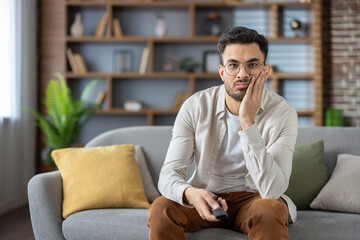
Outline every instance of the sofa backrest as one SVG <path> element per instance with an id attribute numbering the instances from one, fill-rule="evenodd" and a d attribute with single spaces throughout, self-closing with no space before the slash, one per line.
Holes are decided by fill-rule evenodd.
<path id="1" fill-rule="evenodd" d="M 338 155 L 344 153 L 352 154 L 356 155 L 360 155 L 360 128 L 350 127 L 303 127 L 299 129 L 297 141 L 297 145 L 301 144 L 314 142 L 320 140 L 324 140 L 324 158 L 327 168 L 328 178 L 330 176 L 336 164 L 337 158 Z"/>
<path id="2" fill-rule="evenodd" d="M 147 161 L 148 168 L 153 178 L 155 184 L 157 184 L 159 173 L 164 161 L 171 137 L 172 131 L 172 126 L 138 126 L 134 127 L 128 127 L 111 130 L 100 135 L 91 140 L 85 147 L 103 146 L 117 144 L 133 144 L 141 146 Z M 338 154 L 344 153 L 360 155 L 360 128 L 340 127 L 303 127 L 299 129 L 297 144 L 311 143 L 323 139 L 324 141 L 325 153 L 324 157 L 328 170 L 328 175 L 329 177 L 334 168 Z"/>

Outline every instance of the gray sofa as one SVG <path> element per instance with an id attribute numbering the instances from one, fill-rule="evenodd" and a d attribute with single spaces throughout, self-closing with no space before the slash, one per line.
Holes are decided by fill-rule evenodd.
<path id="1" fill-rule="evenodd" d="M 78 240 L 137 239 L 148 239 L 147 214 L 147 209 L 104 209 L 83 211 L 70 215 L 65 221 L 62 217 L 62 181 L 59 171 L 35 175 L 28 184 L 28 194 L 32 225 L 36 239 L 40 240 L 65 239 Z M 312 239 L 316 240 L 323 239 L 329 240 L 334 239 L 360 239 L 360 214 L 356 214 L 312 210 L 308 211 L 298 211 L 298 219 L 296 223 L 289 225 L 290 239 Z M 171 126 L 147 126 L 145 127 L 136 127 L 122 128 L 103 133 L 88 143 L 85 147 L 119 144 L 136 144 L 141 145 L 146 158 L 148 167 L 153 179 L 156 185 L 159 172 L 164 160 L 171 136 Z M 329 177 L 335 167 L 337 154 L 346 153 L 360 155 L 360 128 L 341 128 L 308 127 L 299 129 L 297 144 L 310 143 L 324 138 L 325 150 L 325 158 Z M 224 229 L 206 229 L 195 233 L 186 233 L 187 239 L 204 239 L 208 240 L 215 239 L 247 239 L 247 235 Z"/>

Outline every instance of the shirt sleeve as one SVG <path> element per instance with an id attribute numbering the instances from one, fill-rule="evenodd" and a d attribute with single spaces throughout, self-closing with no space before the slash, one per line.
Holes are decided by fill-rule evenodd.
<path id="1" fill-rule="evenodd" d="M 247 129 L 239 132 L 241 139 L 241 144 L 243 149 L 246 166 L 255 186 L 262 198 L 273 199 L 278 199 L 286 190 L 288 186 L 292 167 L 292 158 L 297 136 L 297 115 L 295 111 L 292 112 L 282 127 L 276 140 L 267 148 L 256 123 Z"/>
<path id="2" fill-rule="evenodd" d="M 175 121 L 171 141 L 166 156 L 165 161 L 160 173 L 158 185 L 159 190 L 163 196 L 185 206 L 191 206 L 184 201 L 183 200 L 183 193 L 187 187 L 192 186 L 186 182 L 188 169 L 192 162 L 194 149 L 194 133 L 191 121 L 190 114 L 188 110 L 189 101 L 186 101 L 181 108 Z"/>

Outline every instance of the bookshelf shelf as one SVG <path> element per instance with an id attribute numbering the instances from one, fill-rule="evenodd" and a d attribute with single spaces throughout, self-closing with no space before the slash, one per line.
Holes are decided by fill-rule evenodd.
<path id="1" fill-rule="evenodd" d="M 139 111 L 128 111 L 122 108 L 114 108 L 112 109 L 102 110 L 98 110 L 97 109 L 96 114 L 108 115 L 115 114 L 137 115 L 155 114 L 162 115 L 172 115 L 177 114 L 177 110 L 167 109 L 143 109 Z M 314 110 L 301 110 L 297 112 L 299 116 L 310 116 L 314 115 Z"/>
<path id="2" fill-rule="evenodd" d="M 141 74 L 137 73 L 125 73 L 121 74 L 117 73 L 108 73 L 92 72 L 88 72 L 84 74 L 76 74 L 71 72 L 67 72 L 65 76 L 70 79 L 71 78 L 94 78 L 98 77 L 99 78 L 190 78 L 188 77 L 197 78 L 220 78 L 218 73 L 197 73 L 175 72 L 157 72 Z M 286 79 L 314 79 L 314 73 L 274 73 L 269 76 L 269 78 Z"/>
<path id="3" fill-rule="evenodd" d="M 176 7 L 181 6 L 188 6 L 211 7 L 221 7 L 244 6 L 272 6 L 276 5 L 277 6 L 312 6 L 312 3 L 303 3 L 299 1 L 298 2 L 292 1 L 278 1 L 280 2 L 273 1 L 269 2 L 265 1 L 260 2 L 260 1 L 251 2 L 251 1 L 246 2 L 234 0 L 225 0 L 224 2 L 214 1 L 201 2 L 201 1 L 167 1 L 158 0 L 158 1 L 151 0 L 146 2 L 137 0 L 127 2 L 111 1 L 84 1 L 86 0 L 78 1 L 73 1 L 69 0 L 71 1 L 66 1 L 66 6 L 126 6 L 139 7 L 139 3 L 141 3 L 141 6 L 172 6 Z"/>
<path id="4" fill-rule="evenodd" d="M 97 114 L 109 115 L 113 114 L 117 114 L 136 115 L 157 114 L 160 115 L 172 115 L 177 114 L 177 110 L 167 109 L 143 109 L 139 111 L 128 111 L 122 108 L 114 108 L 113 109 L 101 110 L 97 110 L 96 113 Z M 299 116 L 309 116 L 314 115 L 314 110 L 301 110 L 297 112 Z"/>
<path id="5" fill-rule="evenodd" d="M 137 73 L 107 73 L 93 72 L 89 72 L 82 74 L 76 74 L 71 72 L 67 72 L 66 75 L 67 78 L 92 78 L 96 77 L 101 78 L 187 78 L 191 77 L 196 78 L 216 78 L 220 76 L 216 73 L 197 73 L 175 72 L 157 72 L 141 74 Z"/>
<path id="6" fill-rule="evenodd" d="M 129 111 L 122 108 L 115 108 L 111 109 L 103 110 L 98 110 L 97 109 L 96 114 L 117 114 L 136 115 L 157 114 L 162 115 L 166 115 L 177 114 L 177 112 L 176 110 L 166 109 L 142 109 L 138 111 Z"/>
<path id="7" fill-rule="evenodd" d="M 313 110 L 299 110 L 298 113 L 299 116 L 313 116 L 315 113 L 315 111 Z"/>
<path id="8" fill-rule="evenodd" d="M 75 37 L 67 36 L 65 40 L 69 43 L 77 43 L 96 42 L 100 43 L 113 42 L 144 42 L 146 43 L 151 41 L 152 42 L 164 43 L 179 42 L 211 42 L 217 43 L 219 37 L 215 36 L 207 36 L 185 37 L 165 37 L 161 38 L 157 37 L 135 36 L 124 36 L 119 38 L 103 36 L 103 37 L 88 36 L 80 37 Z M 277 37 L 268 37 L 267 39 L 270 43 L 274 42 L 285 43 L 311 43 L 315 41 L 315 39 L 310 37 L 299 37 L 295 38 Z"/>

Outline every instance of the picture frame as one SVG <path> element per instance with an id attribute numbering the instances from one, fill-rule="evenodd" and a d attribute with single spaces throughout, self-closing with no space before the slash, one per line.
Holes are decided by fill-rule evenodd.
<path id="1" fill-rule="evenodd" d="M 210 50 L 212 51 L 205 51 L 203 54 L 203 72 L 210 73 L 218 73 L 218 67 L 221 63 L 221 60 L 219 55 L 217 51 L 216 51 Z"/>

